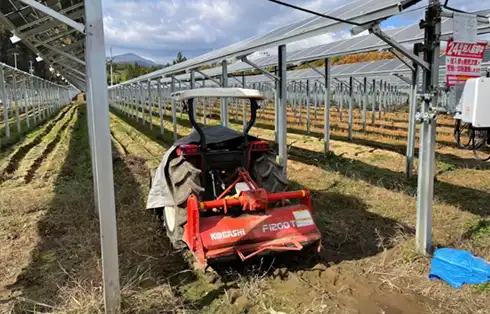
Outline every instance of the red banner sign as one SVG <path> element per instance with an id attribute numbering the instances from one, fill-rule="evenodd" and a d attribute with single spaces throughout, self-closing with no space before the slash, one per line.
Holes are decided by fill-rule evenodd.
<path id="1" fill-rule="evenodd" d="M 463 84 L 470 78 L 481 76 L 481 64 L 486 47 L 486 43 L 475 43 L 477 44 L 459 43 L 451 40 L 447 42 L 446 57 L 446 80 L 448 86 L 454 86 L 458 84 Z"/>

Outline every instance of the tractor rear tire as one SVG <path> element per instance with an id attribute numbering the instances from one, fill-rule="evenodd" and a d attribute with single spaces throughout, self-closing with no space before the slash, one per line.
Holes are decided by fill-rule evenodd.
<path id="1" fill-rule="evenodd" d="M 183 249 L 186 245 L 183 240 L 184 230 L 184 226 L 187 222 L 187 199 L 192 194 L 198 194 L 204 190 L 200 184 L 200 177 L 201 171 L 195 167 L 181 156 L 170 161 L 169 166 L 169 176 L 172 187 L 173 198 L 177 206 L 167 206 L 164 210 L 165 226 L 167 235 L 174 249 Z"/>
<path id="2" fill-rule="evenodd" d="M 187 221 L 187 213 L 186 208 L 182 208 L 177 206 L 168 206 L 164 208 L 164 223 L 167 235 L 171 243 L 173 248 L 179 250 L 184 248 L 187 246 L 183 240 L 184 230 L 184 226 Z"/>
<path id="3" fill-rule="evenodd" d="M 254 176 L 259 187 L 263 188 L 269 193 L 274 193 L 286 191 L 288 184 L 288 180 L 284 174 L 283 167 L 279 164 L 276 161 L 275 155 L 271 153 L 266 153 L 258 158 L 255 162 L 252 169 L 252 175 Z"/>

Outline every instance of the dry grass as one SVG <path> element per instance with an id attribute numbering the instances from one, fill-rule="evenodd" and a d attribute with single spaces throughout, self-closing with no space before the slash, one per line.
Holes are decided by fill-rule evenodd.
<path id="1" fill-rule="evenodd" d="M 323 235 L 323 253 L 319 256 L 311 254 L 279 256 L 218 269 L 217 277 L 191 271 L 186 255 L 172 251 L 159 222 L 143 209 L 148 189 L 148 172 L 158 164 L 163 152 L 173 142 L 167 115 L 165 134 L 161 137 L 156 114 L 153 129 L 119 115 L 111 115 L 111 122 L 123 309 L 124 313 L 477 313 L 484 313 L 490 305 L 487 286 L 467 287 L 457 292 L 444 283 L 427 279 L 430 259 L 414 252 L 415 199 L 416 181 L 404 180 L 404 159 L 399 149 L 398 138 L 371 132 L 355 143 L 332 140 L 333 154 L 323 157 L 323 142 L 314 136 L 306 136 L 298 131 L 288 134 L 289 154 L 289 176 L 292 187 L 307 186 L 312 192 L 315 219 Z M 94 210 L 85 110 L 82 106 L 72 127 L 66 128 L 63 136 L 57 136 L 66 120 L 60 121 L 44 144 L 30 152 L 19 164 L 30 166 L 52 140 L 58 138 L 57 143 L 43 161 L 29 185 L 21 185 L 6 181 L 0 191 L 0 312 L 102 313 L 100 255 L 98 225 Z M 436 195 L 433 224 L 435 245 L 468 249 L 490 260 L 488 210 L 489 194 L 488 167 L 474 161 L 465 153 L 446 146 L 438 148 Z M 269 140 L 273 140 L 273 129 L 264 118 L 252 133 Z M 399 127 L 406 115 L 386 112 L 383 124 Z M 188 121 L 182 119 L 177 132 L 182 135 L 190 133 Z M 16 148 L 1 157 L 3 163 Z M 241 121 L 231 126 L 241 129 Z M 212 125 L 218 121 L 208 119 Z"/>

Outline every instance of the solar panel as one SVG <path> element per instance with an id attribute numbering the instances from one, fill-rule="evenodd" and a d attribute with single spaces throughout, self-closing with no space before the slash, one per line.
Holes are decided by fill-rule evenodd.
<path id="1" fill-rule="evenodd" d="M 145 80 L 154 78 L 164 75 L 168 75 L 186 70 L 195 68 L 218 61 L 236 56 L 243 56 L 251 53 L 257 51 L 296 41 L 301 39 L 339 30 L 346 27 L 346 24 L 315 16 L 304 19 L 276 29 L 264 34 L 208 53 L 203 55 L 143 76 L 135 80 Z M 328 12 L 326 14 L 361 23 L 379 19 L 386 18 L 400 12 L 399 0 L 358 0 L 344 5 Z M 135 81 L 131 80 L 128 83 Z"/>
<path id="2" fill-rule="evenodd" d="M 290 63 L 304 62 L 329 57 L 372 51 L 376 51 L 382 48 L 388 48 L 387 44 L 375 35 L 370 34 L 333 42 L 308 48 L 287 52 L 287 61 Z M 424 34 L 417 23 L 412 25 L 388 30 L 384 31 L 395 40 L 403 44 L 412 44 L 418 42 L 422 42 Z M 277 65 L 277 56 L 270 56 L 253 61 L 261 67 L 273 66 Z M 451 19 L 445 18 L 441 21 L 442 35 L 445 36 L 451 35 L 453 30 L 453 24 Z M 481 15 L 490 17 L 490 9 L 488 10 L 481 10 L 473 13 Z M 244 64 L 241 70 L 252 69 L 249 65 Z M 479 29 L 483 29 L 487 26 L 479 25 Z"/>

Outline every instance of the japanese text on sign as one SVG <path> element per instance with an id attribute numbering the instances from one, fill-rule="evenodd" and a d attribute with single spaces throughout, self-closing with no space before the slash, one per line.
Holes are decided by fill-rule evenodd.
<path id="1" fill-rule="evenodd" d="M 458 84 L 462 84 L 471 77 L 479 77 L 481 72 L 481 64 L 486 45 L 485 43 L 480 43 L 472 44 L 455 42 L 451 40 L 447 43 L 446 58 L 446 80 L 448 86 L 454 86 Z"/>

